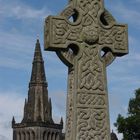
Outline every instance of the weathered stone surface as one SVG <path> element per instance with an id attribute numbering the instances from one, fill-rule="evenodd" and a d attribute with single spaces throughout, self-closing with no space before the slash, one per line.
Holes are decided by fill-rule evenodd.
<path id="1" fill-rule="evenodd" d="M 63 10 L 61 14 L 55 17 L 51 16 L 48 17 L 45 22 L 45 49 L 49 51 L 56 51 L 58 56 L 68 67 L 68 87 L 67 108 L 66 129 L 66 133 L 65 140 L 110 140 L 109 110 L 108 103 L 107 85 L 106 76 L 106 67 L 113 62 L 114 59 L 118 56 L 122 56 L 128 53 L 127 29 L 127 25 L 117 24 L 115 20 L 112 16 L 104 7 L 103 0 L 69 0 L 69 4 L 65 10 Z"/>

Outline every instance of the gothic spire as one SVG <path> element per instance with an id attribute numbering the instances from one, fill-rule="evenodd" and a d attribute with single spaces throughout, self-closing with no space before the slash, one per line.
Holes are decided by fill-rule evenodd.
<path id="1" fill-rule="evenodd" d="M 31 77 L 30 86 L 34 85 L 35 84 L 39 84 L 43 83 L 47 86 L 46 78 L 45 74 L 44 65 L 44 61 L 43 61 L 40 45 L 39 40 L 38 38 L 36 44 L 35 49 L 33 61 L 33 64 Z"/>
<path id="2" fill-rule="evenodd" d="M 36 43 L 34 55 L 32 66 L 32 70 L 31 77 L 29 85 L 28 98 L 29 99 L 25 100 L 24 113 L 23 121 L 21 122 L 45 122 L 52 123 L 52 109 L 50 105 L 50 102 L 48 98 L 48 94 L 46 78 L 45 74 L 44 63 L 42 55 L 40 45 L 39 40 L 38 38 Z"/>
<path id="3" fill-rule="evenodd" d="M 16 122 L 14 117 L 13 115 L 12 122 L 12 124 L 13 126 Z"/>
<path id="4" fill-rule="evenodd" d="M 61 117 L 60 124 L 64 125 L 63 124 L 63 117 Z"/>

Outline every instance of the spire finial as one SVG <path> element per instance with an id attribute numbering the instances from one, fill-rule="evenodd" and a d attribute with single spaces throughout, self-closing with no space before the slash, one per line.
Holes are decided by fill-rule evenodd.
<path id="1" fill-rule="evenodd" d="M 31 77 L 31 81 L 30 82 L 29 87 L 32 86 L 32 82 L 33 84 L 42 83 L 46 86 L 47 86 L 46 78 L 45 74 L 44 63 L 42 55 L 41 48 L 39 41 L 39 39 L 37 39 L 35 47 L 33 62 Z"/>
<path id="2" fill-rule="evenodd" d="M 36 44 L 40 44 L 39 37 L 37 37 Z"/>
<path id="3" fill-rule="evenodd" d="M 38 40 L 37 38 L 36 42 L 34 56 L 34 60 L 41 61 L 43 61 L 41 49 L 39 38 Z"/>
<path id="4" fill-rule="evenodd" d="M 39 41 L 39 34 L 37 34 L 37 41 Z"/>

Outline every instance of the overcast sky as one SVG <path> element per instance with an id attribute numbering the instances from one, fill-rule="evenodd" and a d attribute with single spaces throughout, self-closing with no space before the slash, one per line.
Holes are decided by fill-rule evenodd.
<path id="1" fill-rule="evenodd" d="M 65 119 L 65 110 L 67 79 L 67 68 L 58 58 L 55 53 L 43 51 L 43 33 L 44 19 L 49 15 L 55 15 L 64 9 L 67 4 L 67 0 L 0 0 L 0 140 L 12 140 L 12 133 L 11 124 L 12 116 L 15 116 L 17 122 L 21 121 L 23 114 L 23 107 L 24 101 L 27 96 L 28 88 L 28 83 L 30 79 L 31 69 L 34 50 L 35 43 L 38 35 L 39 36 L 45 62 L 46 75 L 49 86 L 49 95 L 52 99 L 53 105 L 53 115 L 56 121 L 58 121 L 62 115 Z M 114 129 L 113 124 L 116 120 L 118 114 L 127 115 L 127 108 L 129 99 L 133 97 L 134 90 L 140 87 L 140 42 L 140 0 L 105 0 L 105 7 L 109 10 L 119 23 L 127 23 L 129 26 L 129 55 L 117 59 L 107 68 L 108 82 L 108 87 L 110 106 L 110 113 L 111 129 Z M 122 135 L 118 135 L 120 139 Z"/>

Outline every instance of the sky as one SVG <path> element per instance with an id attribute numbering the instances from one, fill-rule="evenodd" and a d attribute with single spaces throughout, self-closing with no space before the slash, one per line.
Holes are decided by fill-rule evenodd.
<path id="1" fill-rule="evenodd" d="M 43 37 L 44 19 L 49 15 L 56 15 L 62 11 L 68 3 L 67 0 L 0 0 L 0 140 L 12 140 L 12 134 L 11 121 L 13 116 L 15 116 L 16 122 L 20 122 L 22 118 L 23 114 L 23 107 L 24 101 L 27 96 L 28 88 L 28 83 L 30 79 L 34 49 L 36 40 L 39 37 L 42 49 L 45 65 L 46 75 L 49 87 L 48 86 L 49 95 L 52 99 L 53 107 L 53 116 L 55 121 L 59 122 L 61 116 L 65 117 L 67 86 L 67 68 L 59 59 L 54 52 L 47 52 L 43 50 Z M 108 92 L 109 96 L 110 120 L 111 128 L 117 133 L 116 129 L 113 125 L 119 113 L 127 117 L 127 111 L 128 103 L 130 98 L 134 97 L 134 91 L 138 88 L 140 88 L 140 45 L 139 47 L 140 41 L 140 0 L 105 0 L 105 6 L 112 14 L 115 18 L 118 23 L 127 23 L 129 28 L 129 54 L 125 56 L 116 59 L 107 69 Z M 122 134 L 117 134 L 120 140 L 122 138 Z"/>

